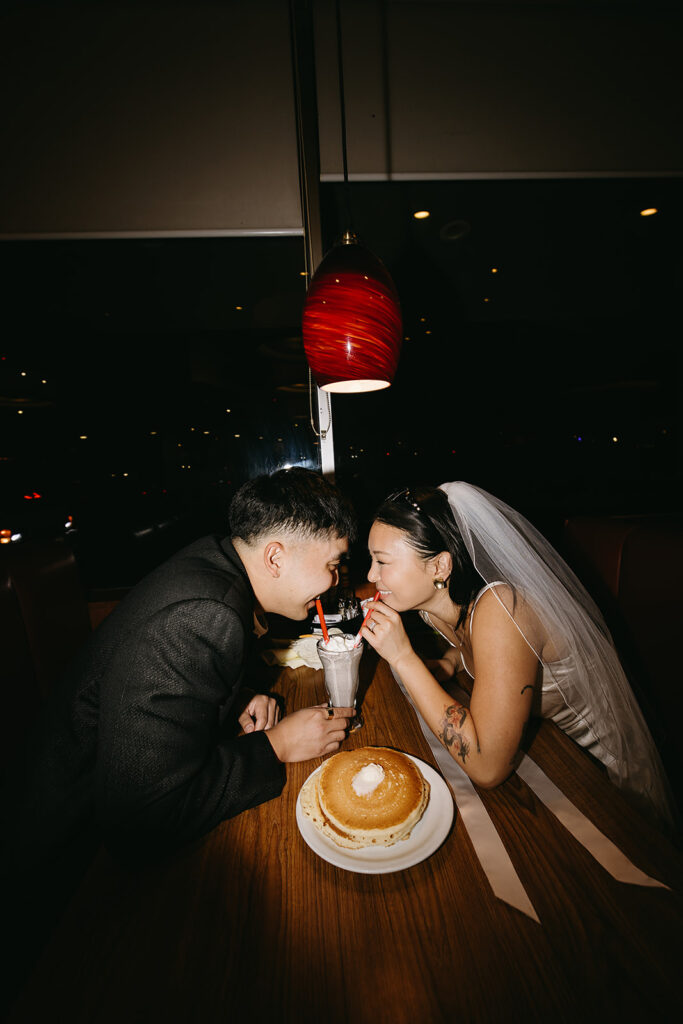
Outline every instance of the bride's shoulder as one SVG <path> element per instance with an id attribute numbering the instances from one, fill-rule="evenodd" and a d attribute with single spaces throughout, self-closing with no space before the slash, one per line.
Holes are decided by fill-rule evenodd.
<path id="1" fill-rule="evenodd" d="M 513 587 L 502 581 L 496 581 L 487 584 L 479 591 L 474 600 L 473 605 L 473 614 L 476 609 L 488 606 L 502 605 L 507 609 L 511 610 L 517 599 L 517 595 Z"/>
<path id="2" fill-rule="evenodd" d="M 497 581 L 484 587 L 478 594 L 474 602 L 471 615 L 471 625 L 476 620 L 494 624 L 503 617 L 508 621 L 511 617 L 515 619 L 529 611 L 524 595 L 505 582 Z"/>
<path id="3" fill-rule="evenodd" d="M 511 627 L 511 636 L 531 636 L 536 637 L 540 629 L 538 617 L 533 607 L 522 592 L 503 582 L 497 582 L 484 588 L 477 597 L 470 621 L 470 631 L 475 627 L 479 636 L 501 629 L 507 630 Z"/>

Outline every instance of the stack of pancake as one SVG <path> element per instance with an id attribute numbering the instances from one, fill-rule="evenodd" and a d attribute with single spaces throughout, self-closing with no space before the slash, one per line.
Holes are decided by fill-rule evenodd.
<path id="1" fill-rule="evenodd" d="M 350 751 L 344 751 L 330 757 L 318 772 L 312 774 L 302 788 L 300 796 L 301 808 L 318 830 L 342 847 L 356 849 L 371 846 L 389 846 L 408 837 L 428 806 L 430 787 L 414 761 L 404 753 L 383 747 L 364 747 Z"/>

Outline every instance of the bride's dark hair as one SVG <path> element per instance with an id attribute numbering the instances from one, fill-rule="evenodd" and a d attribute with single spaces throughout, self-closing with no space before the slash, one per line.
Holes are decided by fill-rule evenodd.
<path id="1" fill-rule="evenodd" d="M 374 516 L 374 520 L 404 531 L 407 536 L 407 542 L 422 559 L 427 560 L 446 550 L 451 555 L 453 567 L 448 583 L 449 596 L 461 609 L 456 628 L 465 620 L 468 609 L 484 582 L 475 568 L 452 514 L 447 496 L 441 489 L 422 486 L 404 489 L 391 494 L 381 503 Z"/>

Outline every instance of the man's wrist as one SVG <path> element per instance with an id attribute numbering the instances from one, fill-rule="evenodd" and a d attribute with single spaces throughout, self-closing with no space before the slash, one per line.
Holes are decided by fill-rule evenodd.
<path id="1" fill-rule="evenodd" d="M 278 730 L 278 724 L 272 728 L 264 732 L 271 745 L 276 756 L 281 763 L 287 763 L 286 750 L 286 745 L 282 740 L 282 730 Z"/>

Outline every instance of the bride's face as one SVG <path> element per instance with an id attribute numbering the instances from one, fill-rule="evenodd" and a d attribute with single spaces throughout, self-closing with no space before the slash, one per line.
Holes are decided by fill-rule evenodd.
<path id="1" fill-rule="evenodd" d="M 407 536 L 404 531 L 380 522 L 374 522 L 370 531 L 368 542 L 371 564 L 367 579 L 379 589 L 381 600 L 399 612 L 424 607 L 434 595 L 433 579 L 435 574 L 432 562 L 423 560 L 407 542 Z"/>

